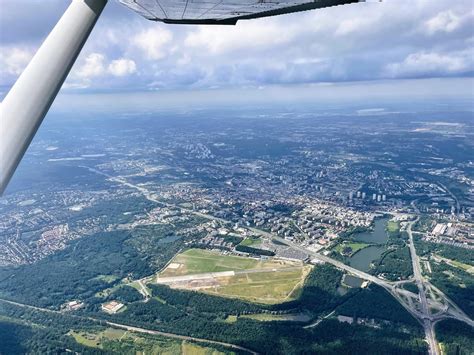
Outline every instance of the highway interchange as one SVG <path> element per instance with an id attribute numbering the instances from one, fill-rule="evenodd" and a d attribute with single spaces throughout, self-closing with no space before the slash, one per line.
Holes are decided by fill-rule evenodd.
<path id="1" fill-rule="evenodd" d="M 404 224 L 409 237 L 409 245 L 413 271 L 413 279 L 394 282 L 390 282 L 358 270 L 341 262 L 301 246 L 278 236 L 256 228 L 247 228 L 262 237 L 271 240 L 276 240 L 302 252 L 309 254 L 313 260 L 331 264 L 340 269 L 360 278 L 374 283 L 384 288 L 411 314 L 417 319 L 424 328 L 426 340 L 429 346 L 429 355 L 440 355 L 440 348 L 436 340 L 434 327 L 437 322 L 444 319 L 451 318 L 464 322 L 474 327 L 474 321 L 468 316 L 451 300 L 441 291 L 424 278 L 422 274 L 419 259 L 417 255 L 413 239 L 412 227 L 419 217 L 412 216 L 412 220 Z M 227 223 L 231 222 L 214 216 L 198 212 L 176 205 L 162 202 L 144 187 L 132 184 L 120 177 L 115 177 L 105 173 L 89 167 L 84 167 L 93 172 L 105 176 L 110 180 L 138 190 L 146 199 L 161 205 L 178 208 L 189 213 L 211 220 Z M 400 287 L 405 283 L 414 281 L 420 293 L 416 294 Z M 438 310 L 434 314 L 432 310 Z M 429 290 L 429 296 L 426 295 Z"/>

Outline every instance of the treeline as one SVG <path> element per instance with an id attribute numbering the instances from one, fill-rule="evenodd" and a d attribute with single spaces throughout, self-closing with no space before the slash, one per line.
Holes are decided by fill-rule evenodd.
<path id="1" fill-rule="evenodd" d="M 447 355 L 470 355 L 474 350 L 474 328 L 462 322 L 452 319 L 444 320 L 436 324 L 436 334 L 438 341 L 443 343 L 443 353 Z"/>
<path id="2" fill-rule="evenodd" d="M 111 293 L 107 298 L 107 300 L 111 301 L 112 300 L 117 300 L 124 303 L 130 303 L 139 301 L 143 300 L 143 296 L 142 295 L 139 291 L 132 287 L 127 285 L 123 285 L 116 290 Z"/>
<path id="3" fill-rule="evenodd" d="M 66 349 L 79 353 L 101 354 L 105 353 L 99 350 L 93 351 L 77 343 L 72 337 L 67 335 L 68 330 L 73 329 L 89 329 L 93 330 L 102 329 L 99 325 L 89 320 L 68 315 L 37 311 L 5 303 L 0 301 L 0 354 L 58 354 L 67 353 Z"/>
<path id="4" fill-rule="evenodd" d="M 365 353 L 422 353 L 426 350 L 422 340 L 416 331 L 405 333 L 389 327 L 380 329 L 345 324 L 332 320 L 324 321 L 319 327 L 308 329 L 301 328 L 301 324 L 293 322 L 260 322 L 255 320 L 240 318 L 234 323 L 226 322 L 228 315 L 265 312 L 310 312 L 316 317 L 354 299 L 360 292 L 356 289 L 343 296 L 338 294 L 342 273 L 330 265 L 321 265 L 315 267 L 308 277 L 299 300 L 275 306 L 262 305 L 193 292 L 173 290 L 164 286 L 152 286 L 153 299 L 148 302 L 133 302 L 127 305 L 127 311 L 111 316 L 88 308 L 77 313 L 112 320 L 121 323 L 186 335 L 227 342 L 244 346 L 265 354 L 300 354 L 309 352 L 332 353 L 351 353 L 355 351 Z M 70 329 L 90 329 L 95 326 L 93 322 L 65 314 L 50 314 L 13 307 L 7 312 L 9 316 L 54 328 L 64 335 Z M 375 314 L 394 305 L 385 302 L 381 304 L 375 301 L 369 306 Z M 355 303 L 363 303 L 372 297 L 372 290 L 368 290 L 367 297 Z M 68 344 L 68 348 L 84 353 L 78 348 Z M 45 337 L 44 344 L 50 342 Z"/>
<path id="5" fill-rule="evenodd" d="M 431 278 L 431 282 L 450 298 L 467 314 L 472 318 L 474 318 L 474 276 L 471 274 L 458 268 L 450 266 L 443 262 L 441 263 L 431 263 L 432 271 Z"/>
<path id="6" fill-rule="evenodd" d="M 273 256 L 276 254 L 275 253 L 269 250 L 266 250 L 243 245 L 237 245 L 235 248 L 236 251 L 243 252 L 251 254 L 267 256 Z"/>
<path id="7" fill-rule="evenodd" d="M 446 258 L 464 263 L 471 265 L 474 265 L 474 252 L 471 250 L 458 247 L 450 245 L 426 242 L 417 238 L 415 242 L 417 253 L 422 256 L 429 255 L 432 253 L 434 253 Z"/>
<path id="8" fill-rule="evenodd" d="M 385 290 L 379 286 L 372 283 L 369 288 L 363 289 L 348 300 L 336 309 L 338 314 L 344 315 L 357 318 L 380 319 L 398 323 L 402 323 L 420 329 L 417 321 Z"/>
<path id="9" fill-rule="evenodd" d="M 352 227 L 339 234 L 339 237 L 345 240 L 351 240 L 352 235 L 356 234 L 361 233 L 367 232 L 371 230 L 369 227 L 359 226 L 355 226 L 357 227 Z"/>
<path id="10" fill-rule="evenodd" d="M 135 278 L 145 277 L 153 272 L 144 256 L 140 254 L 136 249 L 126 242 L 131 236 L 126 230 L 106 233 L 101 233 L 74 241 L 68 248 L 39 261 L 33 265 L 25 265 L 14 268 L 0 268 L 0 289 L 3 296 L 25 303 L 45 307 L 52 307 L 57 308 L 62 304 L 73 299 L 86 300 L 93 297 L 97 293 L 113 285 L 97 277 L 101 275 L 112 275 L 116 277 L 115 283 L 128 276 Z"/>
<path id="11" fill-rule="evenodd" d="M 404 280 L 409 278 L 413 273 L 410 253 L 409 248 L 407 246 L 396 249 L 391 249 L 384 253 L 379 261 L 375 263 L 376 267 L 375 270 L 376 274 L 383 274 L 385 278 L 391 281 Z"/>
<path id="12" fill-rule="evenodd" d="M 86 350 L 88 354 L 101 354 L 105 352 L 99 351 L 89 351 L 89 349 L 75 342 L 74 339 L 63 334 L 57 329 L 49 327 L 45 328 L 23 324 L 15 322 L 0 320 L 0 354 L 65 354 L 68 350 L 83 354 Z"/>
<path id="13" fill-rule="evenodd" d="M 203 313 L 212 313 L 220 315 L 223 317 L 230 315 L 236 315 L 252 313 L 258 313 L 265 309 L 265 306 L 239 300 L 235 299 L 221 297 L 198 292 L 178 290 L 172 289 L 166 286 L 160 285 L 154 285 L 152 284 L 148 286 L 152 291 L 152 295 L 164 301 L 168 305 L 178 306 L 187 309 Z"/>
<path id="14" fill-rule="evenodd" d="M 136 279 L 148 276 L 167 263 L 172 257 L 183 246 L 185 241 L 180 239 L 164 244 L 158 243 L 163 237 L 171 233 L 171 229 L 155 230 L 151 225 L 135 229 L 132 234 L 127 231 L 102 232 L 73 241 L 63 250 L 49 256 L 32 265 L 24 265 L 17 267 L 0 267 L 0 293 L 2 297 L 42 307 L 50 307 L 58 309 L 61 304 L 74 299 L 80 299 L 88 303 L 93 302 L 96 294 L 119 283 L 124 278 L 129 277 Z M 108 282 L 101 278 L 103 275 L 114 276 L 116 281 Z"/>

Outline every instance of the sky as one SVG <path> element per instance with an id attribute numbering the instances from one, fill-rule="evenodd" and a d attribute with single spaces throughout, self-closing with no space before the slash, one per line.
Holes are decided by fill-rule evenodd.
<path id="1" fill-rule="evenodd" d="M 168 25 L 146 20 L 114 0 L 110 0 L 61 92 L 76 95 L 91 93 L 105 95 L 127 92 L 158 92 L 177 93 L 182 92 L 263 90 L 276 87 L 307 87 L 320 89 L 333 86 L 354 87 L 363 91 L 365 86 L 374 89 L 374 81 L 382 83 L 382 87 L 399 86 L 400 90 L 409 85 L 414 93 L 425 85 L 431 90 L 446 94 L 462 93 L 474 98 L 474 1 L 467 0 L 386 0 L 382 3 L 364 3 L 248 21 L 241 21 L 235 26 L 208 26 Z M 69 0 L 0 0 L 0 92 L 5 94 L 20 74 L 37 49 L 69 4 Z"/>

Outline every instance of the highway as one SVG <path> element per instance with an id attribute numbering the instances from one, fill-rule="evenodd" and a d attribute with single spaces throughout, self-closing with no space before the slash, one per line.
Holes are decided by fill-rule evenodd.
<path id="1" fill-rule="evenodd" d="M 419 293 L 419 298 L 421 305 L 421 310 L 423 317 L 423 325 L 425 333 L 426 338 L 429 345 L 429 351 L 430 355 L 440 355 L 439 346 L 435 337 L 434 325 L 430 317 L 430 312 L 426 296 L 426 292 L 418 255 L 417 255 L 414 243 L 412 229 L 413 224 L 417 222 L 419 218 L 418 218 L 413 221 L 409 222 L 407 226 L 407 231 L 409 238 L 409 246 L 412 263 L 413 273 L 415 281 L 418 287 Z"/>
<path id="2" fill-rule="evenodd" d="M 374 283 L 384 288 L 411 314 L 418 320 L 425 330 L 425 334 L 429 347 L 429 351 L 430 355 L 439 355 L 440 351 L 439 346 L 436 340 L 434 327 L 435 323 L 443 319 L 452 318 L 462 321 L 474 327 L 474 322 L 452 301 L 443 293 L 428 282 L 424 280 L 422 275 L 419 261 L 413 241 L 412 226 L 419 218 L 408 223 L 407 228 L 407 232 L 409 236 L 409 246 L 412 263 L 414 278 L 419 290 L 419 294 L 417 298 L 420 305 L 419 310 L 413 297 L 406 297 L 410 294 L 405 290 L 397 288 L 401 282 L 389 282 L 351 267 L 341 262 L 305 248 L 297 244 L 284 239 L 278 236 L 256 228 L 248 228 L 248 229 L 261 236 L 270 240 L 274 239 L 302 252 L 306 253 L 315 259 L 325 263 L 331 264 L 338 268 L 346 271 L 360 278 Z M 89 167 L 82 166 L 92 172 L 105 176 L 113 181 L 138 190 L 150 201 L 169 207 L 179 208 L 195 215 L 211 220 L 227 223 L 232 222 L 211 215 L 205 214 L 175 205 L 162 202 L 155 198 L 152 193 L 143 187 L 132 184 L 122 178 L 110 176 L 110 175 Z M 426 287 L 433 289 L 443 300 L 443 304 L 448 306 L 443 312 L 433 315 L 430 312 L 428 301 L 426 294 Z M 418 214 L 418 211 L 413 200 L 412 206 Z M 432 299 L 432 303 L 440 303 Z"/>

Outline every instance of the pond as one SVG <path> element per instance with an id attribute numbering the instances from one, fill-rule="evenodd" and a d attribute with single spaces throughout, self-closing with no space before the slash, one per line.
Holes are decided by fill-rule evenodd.
<path id="1" fill-rule="evenodd" d="M 386 231 L 387 224 L 390 219 L 388 218 L 381 218 L 375 220 L 373 230 L 366 232 L 358 233 L 351 236 L 356 241 L 360 242 L 364 242 L 374 244 L 385 244 L 388 240 L 388 235 Z"/>
<path id="2" fill-rule="evenodd" d="M 380 245 L 373 245 L 363 249 L 353 255 L 349 260 L 350 266 L 362 271 L 366 272 L 370 270 L 370 266 L 372 262 L 380 258 L 386 249 L 385 243 L 388 241 L 388 236 L 386 229 L 389 218 L 376 219 L 373 230 L 368 232 L 358 233 L 352 236 L 355 241 L 378 244 Z"/>

